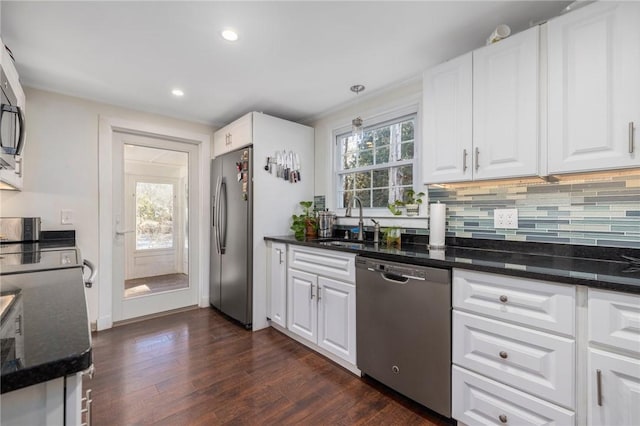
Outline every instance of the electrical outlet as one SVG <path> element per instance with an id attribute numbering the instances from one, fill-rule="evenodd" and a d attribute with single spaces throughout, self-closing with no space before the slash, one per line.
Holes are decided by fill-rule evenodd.
<path id="1" fill-rule="evenodd" d="M 494 209 L 494 228 L 513 229 L 518 229 L 518 209 Z"/>
<path id="2" fill-rule="evenodd" d="M 66 225 L 74 224 L 73 223 L 73 211 L 71 210 L 61 210 L 61 215 L 60 213 L 61 220 L 61 224 Z"/>

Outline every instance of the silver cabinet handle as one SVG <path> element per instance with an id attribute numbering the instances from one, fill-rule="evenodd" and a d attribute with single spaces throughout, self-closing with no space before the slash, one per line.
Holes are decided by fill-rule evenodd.
<path id="1" fill-rule="evenodd" d="M 597 404 L 598 406 L 602 406 L 602 373 L 600 369 L 596 369 L 596 377 L 597 397 Z"/>
<path id="2" fill-rule="evenodd" d="M 15 320 L 15 334 L 20 335 L 22 335 L 22 315 L 19 315 Z"/>
<path id="3" fill-rule="evenodd" d="M 634 122 L 629 122 L 628 132 L 629 132 L 628 138 L 629 144 L 629 152 L 631 155 L 634 151 Z"/>
<path id="4" fill-rule="evenodd" d="M 478 171 L 479 167 L 479 149 L 477 146 L 475 149 L 475 170 Z"/>
<path id="5" fill-rule="evenodd" d="M 507 423 L 508 420 L 506 415 L 502 414 L 498 416 L 499 419 L 501 423 Z"/>
<path id="6" fill-rule="evenodd" d="M 322 287 L 319 286 L 321 285 L 318 285 L 317 290 L 317 299 L 318 301 L 321 300 L 321 295 Z"/>
<path id="7" fill-rule="evenodd" d="M 467 168 L 467 158 L 468 154 L 466 149 L 463 149 L 463 173 L 466 172 Z"/>
<path id="8" fill-rule="evenodd" d="M 508 355 L 506 351 L 501 351 L 500 353 L 499 351 L 499 356 L 503 359 L 507 359 L 508 357 Z"/>
<path id="9" fill-rule="evenodd" d="M 314 297 L 313 288 L 314 290 L 314 286 L 312 283 L 310 286 L 310 298 L 312 301 Z"/>
<path id="10" fill-rule="evenodd" d="M 279 263 L 282 264 L 283 264 L 283 250 L 279 249 L 277 249 L 279 253 Z"/>
<path id="11" fill-rule="evenodd" d="M 508 297 L 505 295 L 501 295 L 499 299 L 501 301 L 499 302 L 506 303 L 508 301 Z"/>

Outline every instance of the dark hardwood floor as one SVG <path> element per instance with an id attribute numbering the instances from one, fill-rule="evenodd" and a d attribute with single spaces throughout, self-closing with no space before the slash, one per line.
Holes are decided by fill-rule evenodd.
<path id="1" fill-rule="evenodd" d="M 140 424 L 185 425 L 238 424 L 257 425 L 302 424 L 443 425 L 447 424 L 441 417 L 370 379 L 357 377 L 318 354 L 271 328 L 255 332 L 247 331 L 210 309 L 196 309 L 93 333 L 93 355 L 96 371 L 93 380 L 85 379 L 84 387 L 93 389 L 93 425 L 127 425 Z"/>

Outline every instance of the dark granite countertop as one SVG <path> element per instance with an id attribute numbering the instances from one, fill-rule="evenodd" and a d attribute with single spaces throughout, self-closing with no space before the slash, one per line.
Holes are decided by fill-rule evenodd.
<path id="1" fill-rule="evenodd" d="M 429 250 L 428 244 L 415 241 L 407 242 L 403 240 L 401 249 L 391 249 L 368 242 L 362 244 L 356 241 L 337 240 L 333 241 L 321 240 L 298 241 L 292 236 L 264 237 L 267 240 L 318 248 L 350 252 L 376 259 L 427 266 L 451 268 L 461 268 L 556 282 L 581 285 L 640 294 L 640 267 L 632 265 L 620 256 L 623 254 L 640 259 L 640 250 L 575 246 L 560 246 L 555 244 L 484 241 L 475 240 L 471 243 L 462 239 L 451 239 L 444 250 Z"/>
<path id="2" fill-rule="evenodd" d="M 53 379 L 82 371 L 90 367 L 92 360 L 90 335 L 81 266 L 74 268 L 0 276 L 0 289 L 3 296 L 14 296 L 2 314 L 2 351 L 1 394 Z M 13 332 L 12 326 L 17 327 L 21 333 Z"/>

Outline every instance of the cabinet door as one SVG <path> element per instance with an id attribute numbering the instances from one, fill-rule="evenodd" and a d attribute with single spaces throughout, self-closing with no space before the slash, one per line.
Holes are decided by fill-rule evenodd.
<path id="1" fill-rule="evenodd" d="M 355 286 L 323 277 L 318 277 L 318 345 L 355 365 L 356 360 L 355 307 Z"/>
<path id="2" fill-rule="evenodd" d="M 213 157 L 216 157 L 225 153 L 230 150 L 228 145 L 229 139 L 229 126 L 225 126 L 214 133 L 213 150 Z"/>
<path id="3" fill-rule="evenodd" d="M 229 132 L 228 141 L 229 151 L 237 149 L 252 144 L 253 138 L 253 126 L 252 113 L 249 113 L 238 119 L 229 125 Z"/>
<path id="4" fill-rule="evenodd" d="M 640 360 L 594 349 L 589 349 L 588 406 L 588 424 L 612 426 L 621 425 L 640 425 Z"/>
<path id="5" fill-rule="evenodd" d="M 317 283 L 317 276 L 315 275 L 293 269 L 289 269 L 288 276 L 287 324 L 289 330 L 314 343 L 317 343 L 317 303 L 316 299 Z"/>
<path id="6" fill-rule="evenodd" d="M 499 42 L 473 51 L 473 180 L 537 175 L 538 171 L 539 142 L 538 131 L 538 84 L 539 30 L 536 26 Z"/>
<path id="7" fill-rule="evenodd" d="M 424 183 L 439 183 L 472 180 L 472 54 L 469 53 L 426 71 L 423 77 L 423 177 Z"/>
<path id="8" fill-rule="evenodd" d="M 270 280 L 270 293 L 269 297 L 270 307 L 269 313 L 271 321 L 283 327 L 287 327 L 286 318 L 286 304 L 287 296 L 286 292 L 287 286 L 286 251 L 286 244 L 280 243 L 272 243 L 271 247 Z"/>
<path id="9" fill-rule="evenodd" d="M 636 356 L 640 356 L 640 296 L 633 294 L 594 289 L 590 288 L 588 294 L 589 342 L 596 343 L 619 349 L 633 352 Z"/>
<path id="10" fill-rule="evenodd" d="M 548 163 L 549 173 L 557 173 L 609 169 L 625 167 L 636 167 L 640 165 L 639 142 L 632 146 L 631 139 L 638 136 L 637 127 L 640 123 L 640 24 L 640 2 L 598 2 L 549 21 L 548 30 L 549 110 Z M 630 123 L 635 123 L 636 130 L 630 134 Z"/>

